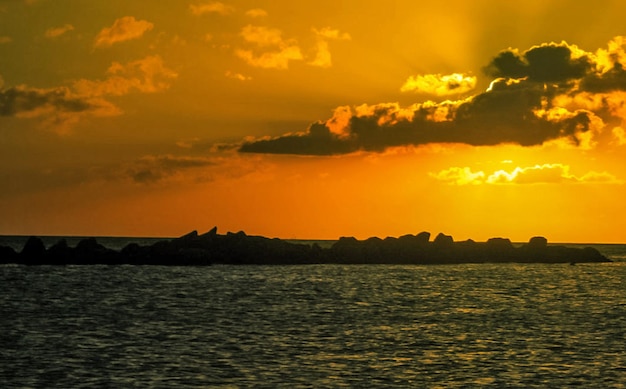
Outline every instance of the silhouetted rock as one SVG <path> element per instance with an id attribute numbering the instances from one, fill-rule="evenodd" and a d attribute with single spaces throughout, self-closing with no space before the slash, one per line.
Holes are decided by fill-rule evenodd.
<path id="1" fill-rule="evenodd" d="M 68 245 L 66 239 L 61 239 L 56 243 L 49 248 L 46 253 L 47 262 L 51 264 L 67 264 L 73 262 L 73 251 Z"/>
<path id="2" fill-rule="evenodd" d="M 149 248 L 143 247 L 136 243 L 128 243 L 120 252 L 120 261 L 121 263 L 138 265 L 143 264 L 147 264 L 149 257 Z"/>
<path id="3" fill-rule="evenodd" d="M 80 241 L 74 249 L 75 260 L 77 264 L 115 264 L 119 263 L 118 258 L 119 260 L 118 252 L 99 244 L 95 238 L 87 238 Z"/>
<path id="4" fill-rule="evenodd" d="M 0 263 L 14 263 L 18 261 L 18 255 L 16 251 L 11 247 L 5 246 L 0 246 Z"/>
<path id="5" fill-rule="evenodd" d="M 204 239 L 209 238 L 213 238 L 217 236 L 217 225 L 210 230 L 204 234 L 200 235 L 200 238 Z"/>
<path id="6" fill-rule="evenodd" d="M 485 260 L 491 262 L 511 262 L 517 260 L 517 252 L 514 248 L 510 240 L 506 238 L 501 238 L 489 238 L 485 244 Z"/>
<path id="7" fill-rule="evenodd" d="M 211 255 L 209 251 L 201 248 L 183 248 L 177 252 L 175 263 L 169 263 L 172 265 L 202 266 L 211 265 Z"/>
<path id="8" fill-rule="evenodd" d="M 454 241 L 452 236 L 443 234 L 444 233 L 439 233 L 433 242 L 436 246 L 441 247 L 450 247 L 453 245 Z"/>
<path id="9" fill-rule="evenodd" d="M 21 260 L 26 264 L 32 264 L 32 265 L 45 263 L 45 258 L 46 250 L 45 246 L 43 242 L 40 238 L 36 237 L 29 237 L 20 253 Z"/>
<path id="10" fill-rule="evenodd" d="M 529 241 L 527 245 L 528 248 L 533 249 L 545 249 L 547 246 L 548 241 L 545 237 L 537 236 L 536 237 L 532 237 Z"/>
<path id="11" fill-rule="evenodd" d="M 198 236 L 198 232 L 195 230 L 189 233 L 178 238 L 178 240 L 183 241 L 190 241 L 195 240 Z"/>
<path id="12" fill-rule="evenodd" d="M 131 243 L 118 252 L 105 247 L 92 238 L 81 240 L 75 248 L 68 247 L 67 242 L 63 239 L 46 250 L 40 238 L 30 237 L 21 252 L 17 255 L 13 249 L 0 247 L 0 262 L 12 262 L 28 264 L 120 264 L 186 266 L 204 266 L 214 264 L 246 265 L 250 264 L 271 265 L 326 263 L 351 264 L 442 264 L 496 262 L 541 262 L 554 263 L 609 262 L 607 258 L 593 248 L 579 249 L 549 245 L 544 237 L 532 237 L 528 243 L 517 248 L 507 238 L 492 238 L 485 242 L 479 243 L 469 240 L 455 243 L 451 236 L 440 233 L 430 243 L 430 233 L 424 232 L 417 235 L 405 235 L 398 238 L 388 237 L 384 239 L 373 237 L 361 241 L 353 237 L 342 237 L 329 248 L 322 248 L 318 245 L 306 245 L 258 236 L 248 236 L 242 231 L 218 235 L 216 227 L 201 235 L 194 231 L 175 239 L 158 241 L 148 247 Z"/>

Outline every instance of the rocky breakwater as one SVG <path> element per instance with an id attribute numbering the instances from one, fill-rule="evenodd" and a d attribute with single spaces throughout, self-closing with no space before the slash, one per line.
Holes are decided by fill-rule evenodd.
<path id="1" fill-rule="evenodd" d="M 431 242 L 429 233 L 423 232 L 417 235 L 407 235 L 397 238 L 371 238 L 361 241 L 351 237 L 340 238 L 329 250 L 328 258 L 331 262 L 344 263 L 373 263 L 422 264 L 496 263 L 574 263 L 610 262 L 612 261 L 590 246 L 582 249 L 556 245 L 548 245 L 547 239 L 543 237 L 532 237 L 527 244 L 515 245 L 507 238 L 492 238 L 485 242 L 477 242 L 470 240 L 455 242 L 451 236 L 440 233 Z"/>
<path id="2" fill-rule="evenodd" d="M 398 237 L 376 238 L 361 240 L 351 237 L 342 237 L 329 248 L 322 248 L 317 245 L 300 244 L 258 236 L 250 236 L 242 232 L 219 235 L 215 227 L 207 233 L 199 234 L 195 231 L 175 239 L 159 241 L 147 247 L 132 243 L 118 251 L 107 248 L 97 242 L 95 238 L 82 239 L 75 247 L 69 247 L 66 241 L 62 240 L 47 249 L 40 238 L 30 237 L 21 251 L 17 252 L 9 247 L 0 247 L 0 263 L 14 263 L 30 265 L 104 264 L 113 265 L 125 264 L 138 265 L 197 266 L 216 264 L 247 265 L 281 265 L 334 263 L 339 264 L 437 264 L 521 262 L 532 263 L 562 263 L 611 262 L 595 249 L 590 247 L 582 249 L 551 245 L 542 237 L 533 237 L 527 244 L 513 245 L 509 239 L 493 238 L 485 242 L 476 242 L 472 240 L 455 242 L 450 235 L 438 234 L 432 242 L 428 232 Z"/>

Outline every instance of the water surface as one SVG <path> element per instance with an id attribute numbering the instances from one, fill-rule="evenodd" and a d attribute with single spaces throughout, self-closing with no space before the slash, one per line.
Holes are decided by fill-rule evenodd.
<path id="1" fill-rule="evenodd" d="M 526 264 L 415 266 L 358 265 L 165 267 L 149 266 L 0 266 L 1 351 L 0 380 L 4 388 L 31 387 L 209 387 L 222 388 L 403 387 L 581 387 L 621 388 L 626 381 L 626 262 L 603 264 L 556 265 Z"/>

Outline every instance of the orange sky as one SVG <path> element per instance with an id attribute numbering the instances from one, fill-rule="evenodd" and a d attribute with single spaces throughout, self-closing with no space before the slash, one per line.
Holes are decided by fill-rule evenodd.
<path id="1" fill-rule="evenodd" d="M 374 2 L 329 0 L 289 2 L 265 1 L 162 1 L 0 0 L 0 234 L 57 235 L 178 236 L 192 230 L 244 231 L 269 237 L 333 239 L 343 236 L 396 236 L 423 231 L 450 233 L 456 240 L 506 237 L 519 242 L 540 234 L 555 242 L 626 242 L 626 153 L 626 40 L 623 25 L 624 1 L 527 1 L 520 3 L 490 0 L 434 2 L 426 5 L 413 1 Z"/>

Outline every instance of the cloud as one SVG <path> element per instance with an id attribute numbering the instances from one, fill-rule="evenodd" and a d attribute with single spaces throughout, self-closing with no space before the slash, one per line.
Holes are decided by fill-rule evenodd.
<path id="1" fill-rule="evenodd" d="M 74 30 L 74 26 L 70 24 L 65 24 L 65 25 L 61 27 L 51 28 L 45 31 L 44 36 L 47 38 L 53 39 L 63 35 L 66 33 Z"/>
<path id="2" fill-rule="evenodd" d="M 437 173 L 430 173 L 429 175 L 437 180 L 445 182 L 449 184 L 462 185 L 473 184 L 475 185 L 483 183 L 485 178 L 485 173 L 481 171 L 475 173 L 471 171 L 469 167 L 451 167 L 451 168 L 441 171 Z"/>
<path id="3" fill-rule="evenodd" d="M 228 71 L 226 71 L 225 74 L 226 77 L 229 78 L 241 81 L 247 81 L 252 80 L 252 77 L 243 75 L 244 74 Z"/>
<path id="4" fill-rule="evenodd" d="M 590 171 L 579 177 L 571 173 L 568 165 L 558 164 L 549 164 L 537 165 L 530 167 L 516 167 L 513 171 L 499 170 L 489 174 L 482 171 L 472 172 L 469 167 L 454 167 L 435 173 L 428 174 L 435 179 L 453 185 L 507 184 L 545 184 L 568 183 L 592 183 L 619 184 L 624 183 L 610 173 Z"/>
<path id="5" fill-rule="evenodd" d="M 532 81 L 541 82 L 563 82 L 569 80 L 582 78 L 593 69 L 592 60 L 588 53 L 581 50 L 576 46 L 562 42 L 560 43 L 549 43 L 535 46 L 520 54 L 518 50 L 509 49 L 503 51 L 491 61 L 485 69 L 488 74 L 495 77 L 516 78 L 527 78 Z"/>
<path id="6" fill-rule="evenodd" d="M 198 16 L 203 15 L 209 13 L 213 13 L 222 15 L 226 15 L 234 12 L 234 8 L 232 6 L 226 5 L 220 2 L 210 2 L 207 3 L 190 4 L 189 8 L 194 15 Z"/>
<path id="7" fill-rule="evenodd" d="M 319 37 L 327 39 L 336 40 L 351 40 L 350 34 L 341 32 L 337 29 L 334 29 L 330 27 L 326 27 L 319 29 L 313 28 L 312 31 Z"/>
<path id="8" fill-rule="evenodd" d="M 205 167 L 217 164 L 213 159 L 206 157 L 175 156 L 171 155 L 162 155 L 160 156 L 145 156 L 135 162 L 132 166 L 128 168 L 127 173 L 136 183 L 153 183 L 187 170 Z"/>
<path id="9" fill-rule="evenodd" d="M 318 40 L 316 47 L 316 55 L 314 59 L 308 63 L 311 65 L 324 68 L 328 68 L 332 66 L 332 60 L 331 53 L 329 49 L 329 45 L 327 41 L 323 40 Z"/>
<path id="10" fill-rule="evenodd" d="M 74 81 L 70 86 L 64 86 L 53 88 L 35 88 L 23 85 L 2 89 L 4 83 L 0 82 L 0 116 L 8 116 L 20 118 L 35 118 L 41 120 L 43 127 L 52 129 L 61 133 L 66 133 L 78 122 L 87 117 L 98 117 L 119 115 L 123 112 L 106 98 L 113 96 L 122 96 L 133 92 L 148 93 L 155 93 L 169 88 L 171 80 L 178 76 L 174 71 L 166 67 L 160 56 L 150 56 L 125 64 L 114 62 L 107 71 L 107 77 L 101 80 L 92 80 L 82 79 Z"/>
<path id="11" fill-rule="evenodd" d="M 306 60 L 301 48 L 295 39 L 285 39 L 280 29 L 264 26 L 248 25 L 242 28 L 240 35 L 247 47 L 235 49 L 235 55 L 251 66 L 269 69 L 288 69 L 290 61 L 301 61 Z M 309 65 L 327 68 L 332 65 L 331 55 L 328 40 L 347 40 L 351 39 L 350 35 L 328 27 L 319 30 L 314 28 L 312 30 L 316 37 L 316 44 L 314 50 L 315 56 L 311 59 L 306 58 Z"/>
<path id="12" fill-rule="evenodd" d="M 169 89 L 171 80 L 177 78 L 178 74 L 174 71 L 166 67 L 161 57 L 156 55 L 122 64 L 115 61 L 108 69 L 106 78 L 102 80 L 95 80 L 81 79 L 74 82 L 73 87 L 79 95 L 92 97 L 101 96 L 119 96 L 128 94 L 134 91 L 145 93 L 154 93 Z"/>
<path id="13" fill-rule="evenodd" d="M 335 110 L 332 118 L 313 123 L 308 129 L 273 138 L 264 138 L 245 141 L 239 150 L 243 152 L 322 155 L 347 153 L 359 151 L 380 152 L 392 147 L 424 145 L 434 143 L 460 143 L 477 146 L 504 144 L 517 144 L 523 146 L 534 146 L 552 142 L 587 149 L 595 147 L 602 135 L 616 127 L 626 127 L 626 106 L 622 103 L 626 97 L 626 73 L 623 69 L 626 59 L 626 38 L 617 37 L 609 43 L 608 48 L 591 53 L 565 43 L 548 43 L 533 47 L 522 53 L 515 49 L 508 49 L 498 54 L 485 69 L 488 75 L 495 77 L 486 90 L 463 99 L 438 102 L 427 101 L 404 106 L 394 103 L 367 104 Z M 476 81 L 463 75 L 428 75 L 409 78 L 404 89 L 413 89 L 440 95 L 472 86 Z M 333 36 L 329 30 L 322 35 Z"/>
<path id="14" fill-rule="evenodd" d="M 623 128 L 619 127 L 614 127 L 612 131 L 612 133 L 615 138 L 616 143 L 620 146 L 625 145 L 626 145 L 626 132 Z"/>
<path id="15" fill-rule="evenodd" d="M 474 89 L 476 85 L 477 79 L 475 76 L 469 76 L 458 73 L 454 73 L 449 75 L 433 74 L 410 76 L 401 88 L 402 92 L 412 92 L 429 94 L 438 96 L 457 95 L 465 93 Z"/>
<path id="16" fill-rule="evenodd" d="M 81 98 L 74 97 L 68 88 L 63 87 L 46 89 L 30 88 L 23 85 L 4 89 L 0 91 L 0 116 L 14 116 L 25 113 L 32 112 L 43 107 L 49 107 L 60 111 L 73 112 L 80 112 L 89 109 L 90 105 Z"/>
<path id="17" fill-rule="evenodd" d="M 284 40 L 282 37 L 282 32 L 278 29 L 261 26 L 246 25 L 242 30 L 240 34 L 246 42 L 254 47 L 253 49 L 239 49 L 235 50 L 235 54 L 251 66 L 263 68 L 283 69 L 287 69 L 289 65 L 289 61 L 302 60 L 303 56 L 300 48 L 294 40 Z"/>
<path id="18" fill-rule="evenodd" d="M 148 21 L 142 20 L 137 20 L 132 16 L 126 16 L 116 20 L 111 27 L 103 28 L 96 37 L 94 43 L 94 47 L 100 48 L 103 47 L 109 47 L 116 43 L 122 42 L 139 38 L 146 32 L 151 30 L 154 25 Z"/>
<path id="19" fill-rule="evenodd" d="M 247 16 L 254 18 L 259 18 L 268 16 L 267 10 L 266 12 L 265 10 L 258 8 L 254 8 L 256 9 L 251 9 L 245 12 L 246 16 Z"/>
<path id="20" fill-rule="evenodd" d="M 282 32 L 278 29 L 261 26 L 246 25 L 242 30 L 240 34 L 246 42 L 252 43 L 262 47 L 281 46 L 285 44 L 282 37 Z"/>
<path id="21" fill-rule="evenodd" d="M 49 89 L 35 88 L 22 85 L 0 90 L 0 116 L 7 116 L 22 118 L 41 118 L 44 128 L 51 128 L 60 133 L 66 132 L 81 119 L 87 116 L 111 116 L 119 114 L 119 110 L 108 102 L 97 98 L 90 98 L 78 95 L 66 87 L 48 88 Z"/>
<path id="22" fill-rule="evenodd" d="M 274 138 L 248 142 L 243 144 L 241 151 L 246 152 L 325 155 L 364 151 L 381 152 L 390 147 L 423 145 L 431 143 L 463 143 L 476 146 L 512 143 L 525 146 L 538 145 L 550 140 L 564 138 L 574 144 L 582 144 L 585 134 L 600 120 L 591 112 L 582 110 L 559 116 L 541 115 L 543 88 L 526 85 L 516 89 L 495 87 L 490 91 L 462 100 L 437 103 L 430 101 L 403 107 L 396 103 L 357 106 L 341 113 L 341 118 L 337 118 L 337 110 L 330 119 L 312 124 L 306 131 Z M 337 122 L 345 123 L 337 130 Z"/>
<path id="23" fill-rule="evenodd" d="M 8 36 L 0 36 L 0 44 L 7 44 L 12 42 L 12 38 Z"/>
<path id="24" fill-rule="evenodd" d="M 310 65 L 324 68 L 328 68 L 332 66 L 332 59 L 330 50 L 328 40 L 350 40 L 351 36 L 347 33 L 342 33 L 338 30 L 329 27 L 325 27 L 321 29 L 312 28 L 312 30 L 317 37 L 316 52 L 315 58 L 309 62 Z"/>
<path id="25" fill-rule="evenodd" d="M 618 36 L 609 41 L 607 49 L 601 48 L 594 53 L 589 53 L 586 55 L 592 59 L 592 71 L 587 72 L 586 76 L 580 80 L 579 90 L 594 93 L 608 93 L 626 90 L 626 71 L 624 67 L 626 66 L 626 36 Z"/>
<path id="26" fill-rule="evenodd" d="M 289 65 L 289 61 L 298 60 L 302 60 L 303 58 L 302 54 L 298 46 L 286 46 L 277 51 L 266 52 L 260 54 L 256 54 L 251 50 L 236 50 L 236 55 L 250 65 L 250 66 L 264 68 L 283 69 L 287 69 Z"/>

